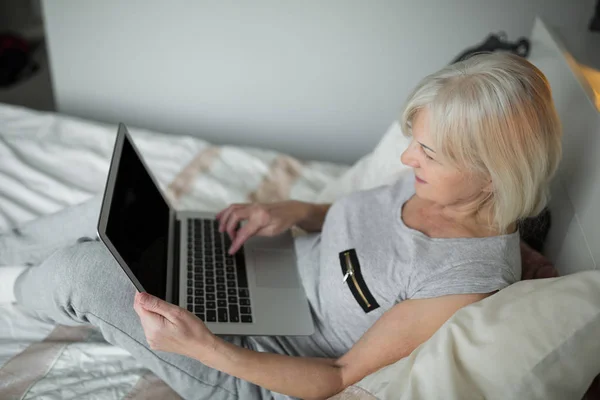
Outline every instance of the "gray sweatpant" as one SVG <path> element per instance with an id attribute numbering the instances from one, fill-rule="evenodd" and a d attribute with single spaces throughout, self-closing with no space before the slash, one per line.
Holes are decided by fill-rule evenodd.
<path id="1" fill-rule="evenodd" d="M 17 281 L 15 291 L 18 303 L 37 318 L 65 325 L 91 324 L 100 330 L 107 342 L 127 350 L 138 360 L 186 399 L 270 399 L 274 395 L 267 390 L 208 367 L 193 359 L 170 353 L 151 350 L 148 346 L 138 317 L 133 308 L 135 288 L 104 245 L 96 239 L 95 231 L 100 207 L 100 196 L 96 196 L 89 201 L 28 223 L 19 228 L 0 234 L 0 265 L 32 265 Z M 253 348 L 245 337 L 225 337 L 225 339 L 240 346 Z"/>

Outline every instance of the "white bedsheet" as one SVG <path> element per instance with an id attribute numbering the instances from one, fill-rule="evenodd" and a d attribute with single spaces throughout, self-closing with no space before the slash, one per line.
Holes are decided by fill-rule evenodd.
<path id="1" fill-rule="evenodd" d="M 21 223 L 83 201 L 103 190 L 114 143 L 116 126 L 99 124 L 59 115 L 46 113 L 0 104 L 0 234 Z M 54 325 L 35 320 L 22 313 L 18 306 L 0 305 L 0 393 L 9 393 L 13 398 L 68 399 L 105 399 L 144 398 L 152 394 L 157 398 L 176 397 L 126 352 L 107 344 L 93 331 L 69 330 L 67 335 Z M 129 129 L 136 144 L 167 195 L 178 209 L 198 209 L 216 211 L 233 202 L 270 201 L 292 198 L 309 201 L 313 200 L 326 184 L 346 171 L 346 166 L 317 162 L 302 162 L 274 151 L 227 146 L 216 147 L 198 138 L 161 134 L 139 129 Z M 49 363 L 39 374 L 24 382 L 8 379 L 14 370 L 41 361 Z M 36 359 L 38 353 L 47 360 Z"/>

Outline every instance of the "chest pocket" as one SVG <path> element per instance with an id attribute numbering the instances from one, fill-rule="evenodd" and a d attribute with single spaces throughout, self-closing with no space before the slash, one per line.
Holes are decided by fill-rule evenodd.
<path id="1" fill-rule="evenodd" d="M 359 262 L 356 253 L 355 249 L 350 249 L 339 253 L 342 274 L 344 281 L 348 286 L 355 299 L 364 311 L 368 313 L 380 307 L 368 288 L 363 278 Z"/>

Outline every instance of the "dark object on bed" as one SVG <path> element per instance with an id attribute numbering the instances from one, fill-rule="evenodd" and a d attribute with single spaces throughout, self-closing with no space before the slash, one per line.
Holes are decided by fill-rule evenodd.
<path id="1" fill-rule="evenodd" d="M 525 58 L 529 55 L 530 43 L 528 39 L 521 37 L 515 42 L 510 42 L 506 40 L 507 36 L 505 32 L 501 32 L 498 34 L 490 34 L 486 40 L 475 46 L 468 48 L 464 51 L 451 62 L 451 64 L 464 60 L 475 54 L 485 52 L 494 52 L 499 50 L 511 52 Z"/>
<path id="2" fill-rule="evenodd" d="M 591 31 L 600 32 L 600 0 L 598 0 L 596 6 L 594 15 L 591 21 L 590 20 L 589 30 Z"/>
<path id="3" fill-rule="evenodd" d="M 545 241 L 551 226 L 551 215 L 549 209 L 545 208 L 538 216 L 523 220 L 519 225 L 520 238 L 531 247 L 542 254 Z"/>
<path id="4" fill-rule="evenodd" d="M 10 33 L 0 33 L 0 88 L 9 87 L 30 76 L 39 69 L 39 65 L 33 61 L 31 56 L 33 48 L 26 40 L 17 35 Z"/>

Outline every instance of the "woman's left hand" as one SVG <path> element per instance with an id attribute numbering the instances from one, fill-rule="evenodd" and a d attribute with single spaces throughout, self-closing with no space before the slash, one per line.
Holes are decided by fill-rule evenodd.
<path id="1" fill-rule="evenodd" d="M 139 317 L 148 343 L 151 349 L 174 353 L 192 357 L 193 352 L 198 353 L 203 347 L 208 348 L 214 345 L 215 336 L 209 331 L 201 320 L 187 310 L 162 300 L 147 293 L 137 293 L 135 297 L 134 308 Z"/>

